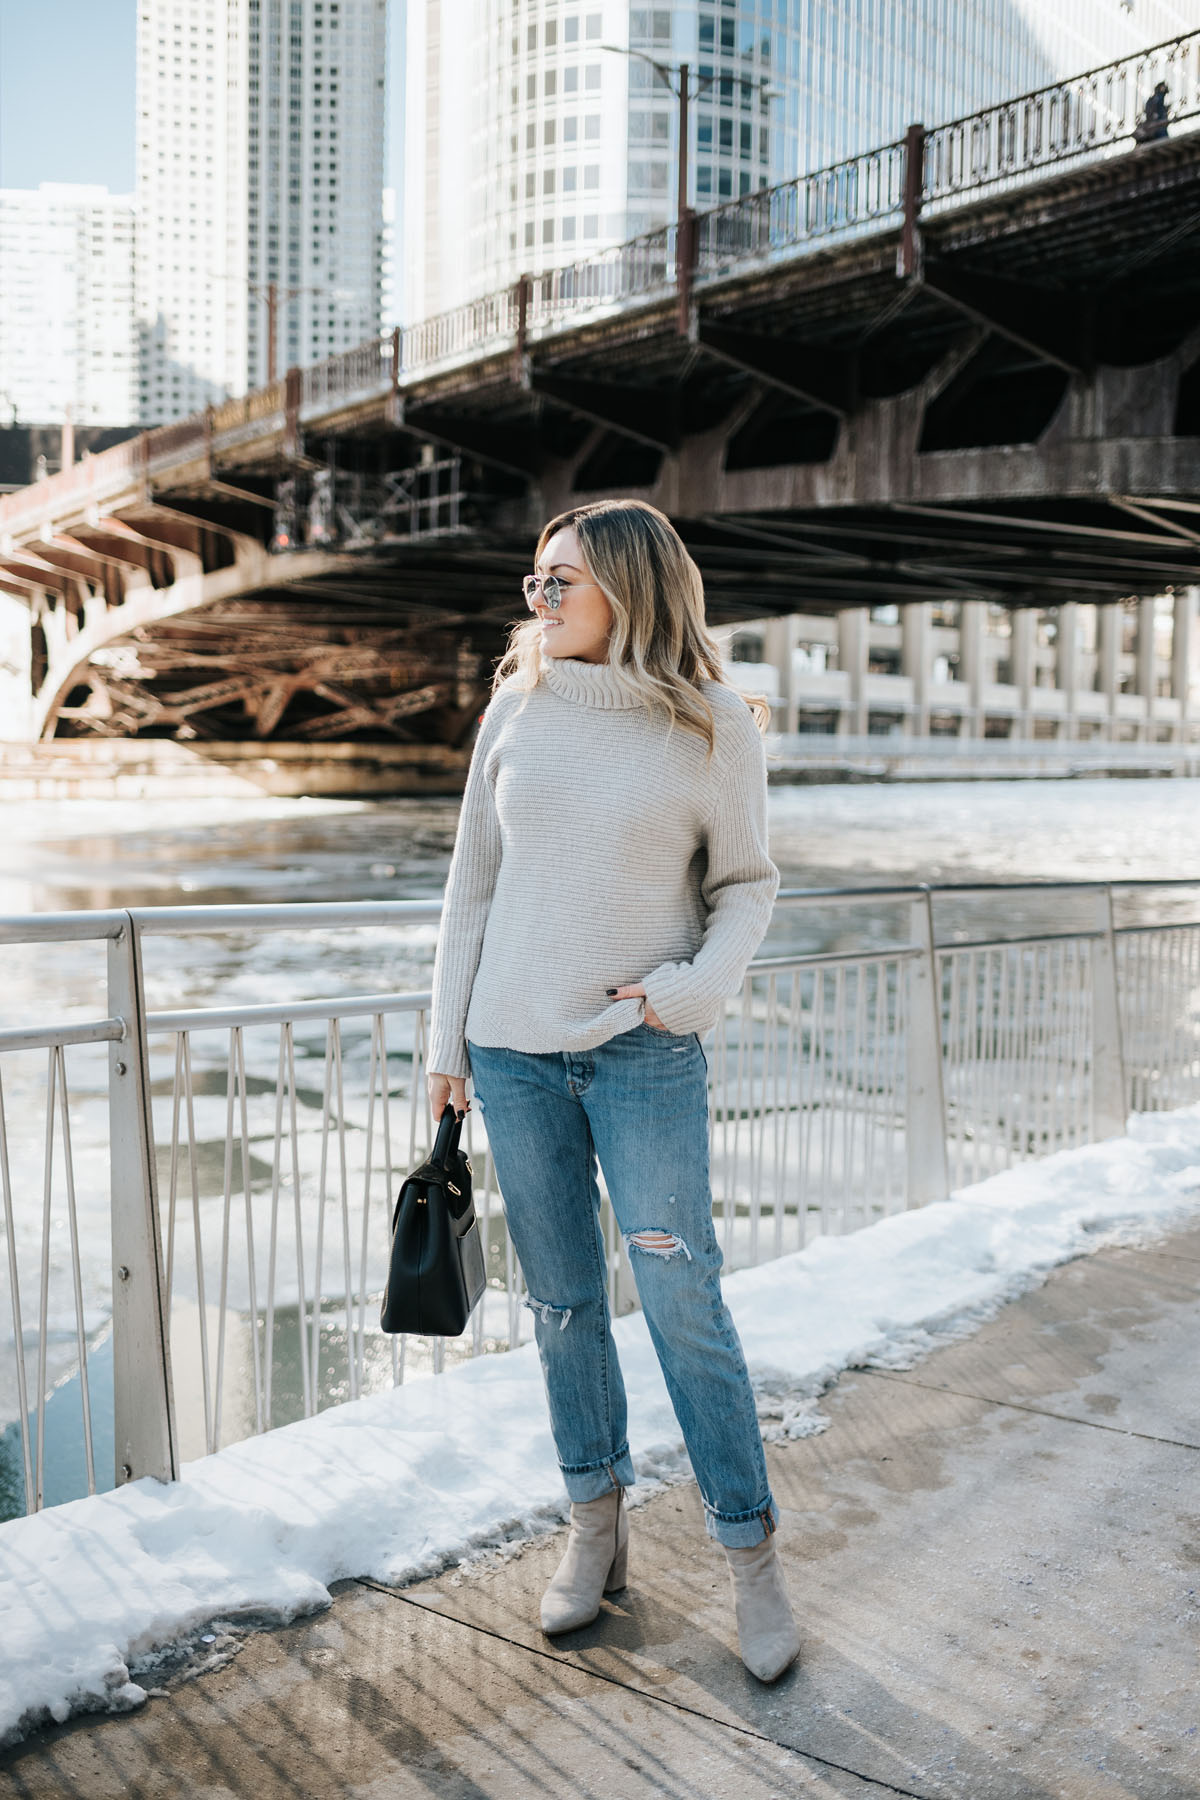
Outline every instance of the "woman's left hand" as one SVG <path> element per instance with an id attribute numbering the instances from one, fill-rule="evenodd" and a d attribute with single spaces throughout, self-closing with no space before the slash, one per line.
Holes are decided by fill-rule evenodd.
<path id="1" fill-rule="evenodd" d="M 612 991 L 611 997 L 622 999 L 635 997 L 645 999 L 645 989 L 643 984 L 628 984 Z M 647 1000 L 644 1009 L 644 1018 L 646 1023 L 655 1029 L 666 1031 L 666 1026 Z"/>

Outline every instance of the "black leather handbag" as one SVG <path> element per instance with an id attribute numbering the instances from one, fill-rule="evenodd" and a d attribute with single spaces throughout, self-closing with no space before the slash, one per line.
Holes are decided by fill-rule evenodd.
<path id="1" fill-rule="evenodd" d="M 435 1144 L 428 1159 L 406 1177 L 398 1196 L 393 1217 L 389 1271 L 382 1304 L 381 1324 L 384 1332 L 460 1336 L 485 1286 L 484 1255 L 472 1197 L 471 1163 L 460 1147 L 462 1121 L 448 1103 L 439 1122 Z"/>

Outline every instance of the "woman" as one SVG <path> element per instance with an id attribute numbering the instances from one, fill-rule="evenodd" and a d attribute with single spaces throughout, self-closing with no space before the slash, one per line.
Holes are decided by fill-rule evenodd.
<path id="1" fill-rule="evenodd" d="M 765 753 L 751 708 L 722 677 L 719 651 L 705 628 L 701 575 L 663 513 L 628 499 L 602 502 L 561 515 L 544 528 L 524 594 L 534 616 L 515 630 L 479 733 L 463 804 L 435 965 L 428 1087 L 435 1117 L 448 1101 L 464 1112 L 468 1074 L 486 1126 L 511 1234 L 529 1291 L 558 1457 L 572 1508 L 568 1550 L 542 1601 L 541 1624 L 548 1634 L 574 1629 L 597 1617 L 603 1594 L 625 1585 L 628 1529 L 622 1491 L 635 1480 L 626 1437 L 625 1395 L 611 1332 L 596 1174 L 597 1157 L 636 1277 L 641 1303 L 704 1502 L 707 1526 L 730 1560 L 742 1660 L 764 1682 L 777 1678 L 799 1652 L 796 1628 L 775 1554 L 776 1517 L 745 1359 L 721 1294 L 709 1179 L 706 1064 L 698 1036 L 713 1025 L 765 933 L 779 879 L 765 847 Z"/>

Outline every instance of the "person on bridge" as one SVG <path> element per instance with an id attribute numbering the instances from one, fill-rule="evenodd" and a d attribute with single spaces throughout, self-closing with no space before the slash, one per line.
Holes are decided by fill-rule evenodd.
<path id="1" fill-rule="evenodd" d="M 626 1433 L 626 1398 L 611 1328 L 596 1159 L 634 1270 L 645 1318 L 696 1475 L 709 1533 L 724 1546 L 731 1572 L 741 1656 L 755 1676 L 770 1682 L 794 1661 L 800 1642 L 775 1551 L 776 1515 L 745 1357 L 721 1293 L 709 1178 L 707 1068 L 699 1036 L 719 1021 L 769 923 L 779 876 L 767 852 L 765 758 L 756 711 L 723 677 L 720 651 L 706 629 L 701 574 L 665 515 L 636 500 L 584 505 L 545 526 L 523 591 L 534 617 L 515 628 L 475 745 L 447 887 L 434 973 L 428 1087 L 435 1118 L 449 1100 L 463 1113 L 469 1077 L 486 1126 L 511 1236 L 526 1280 L 572 1523 L 566 1553 L 541 1602 L 541 1626 L 549 1634 L 576 1629 L 598 1616 L 603 1594 L 626 1585 L 628 1527 L 622 1493 L 635 1479 Z"/>
<path id="2" fill-rule="evenodd" d="M 1135 127 L 1134 134 L 1136 142 L 1143 143 L 1165 139 L 1168 135 L 1169 108 L 1167 102 L 1169 91 L 1166 82 L 1160 81 L 1145 104 L 1142 118 Z"/>

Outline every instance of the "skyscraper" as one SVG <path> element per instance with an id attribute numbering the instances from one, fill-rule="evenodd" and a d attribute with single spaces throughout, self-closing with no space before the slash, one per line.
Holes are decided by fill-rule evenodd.
<path id="1" fill-rule="evenodd" d="M 380 303 L 386 0 L 140 0 L 138 34 L 138 308 L 141 418 L 148 423 L 171 420 L 265 382 L 291 364 L 308 364 L 362 341 L 378 328 Z"/>
<path id="2" fill-rule="evenodd" d="M 630 7 L 625 0 L 408 0 L 404 316 L 415 321 L 536 271 L 568 262 L 663 224 L 676 213 L 677 103 L 651 64 L 689 62 L 693 79 L 689 147 L 692 204 L 703 209 L 896 138 L 913 120 L 932 125 L 1174 35 L 1200 23 L 1200 0 L 1007 0 L 778 0 L 697 0 L 669 7 Z"/>
<path id="3" fill-rule="evenodd" d="M 133 319 L 134 217 L 131 197 L 110 194 L 103 186 L 43 183 L 35 190 L 0 189 L 0 417 L 36 424 L 127 425 L 137 419 L 137 389 Z"/>

